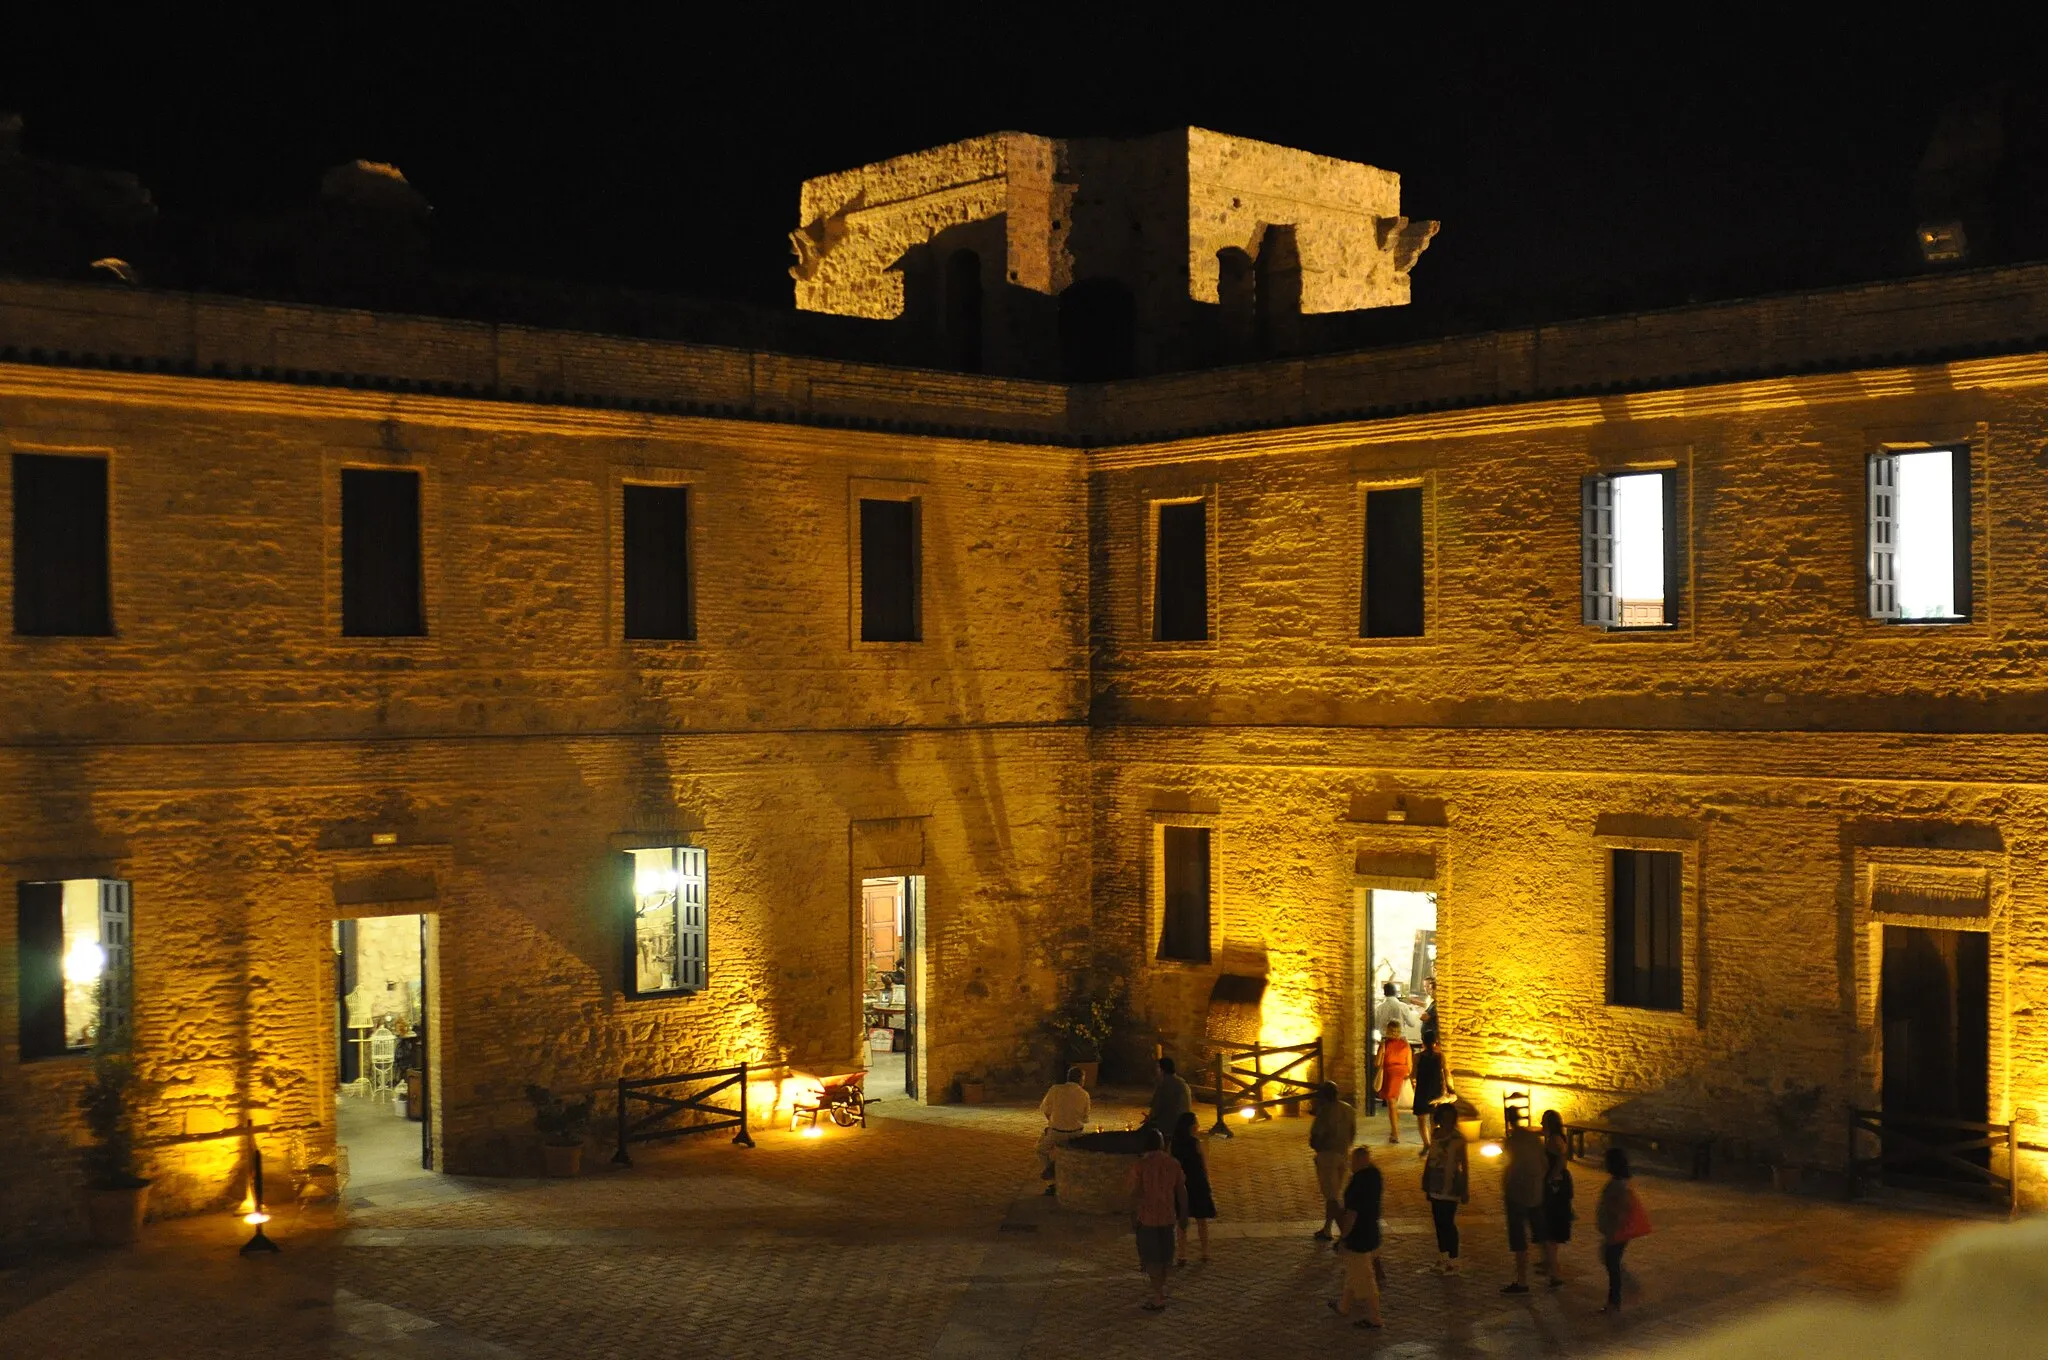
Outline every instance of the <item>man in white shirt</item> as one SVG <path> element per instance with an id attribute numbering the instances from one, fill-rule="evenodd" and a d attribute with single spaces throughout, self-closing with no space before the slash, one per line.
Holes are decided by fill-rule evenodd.
<path id="1" fill-rule="evenodd" d="M 1091 1097 L 1081 1082 L 1081 1068 L 1069 1067 L 1064 1082 L 1052 1085 L 1042 1100 L 1040 1111 L 1047 1122 L 1036 1147 L 1042 1166 L 1042 1179 L 1051 1182 L 1055 1180 L 1054 1151 L 1083 1130 L 1091 1110 Z M 1056 1185 L 1048 1183 L 1045 1194 L 1056 1195 Z"/>
<path id="2" fill-rule="evenodd" d="M 1376 1004 L 1374 1012 L 1374 1027 L 1382 1038 L 1397 1031 L 1412 1044 L 1420 1040 L 1420 1026 L 1413 1010 L 1400 999 L 1396 983 L 1389 981 L 1383 984 L 1383 996 Z"/>

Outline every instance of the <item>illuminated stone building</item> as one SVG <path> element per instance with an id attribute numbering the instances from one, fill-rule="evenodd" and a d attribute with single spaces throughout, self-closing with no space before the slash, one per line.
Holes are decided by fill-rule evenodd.
<path id="1" fill-rule="evenodd" d="M 748 1060 L 768 1102 L 785 1074 L 856 1064 L 897 920 L 917 1013 L 904 1078 L 938 1101 L 964 1076 L 1025 1088 L 1051 1057 L 1036 1027 L 1065 979 L 1101 949 L 1133 976 L 1137 1051 L 1200 1052 L 1220 976 L 1262 979 L 1259 1030 L 1274 1043 L 1323 1035 L 1333 1075 L 1356 1089 L 1367 1051 L 1368 980 L 1414 941 L 1368 938 L 1374 893 L 1431 893 L 1442 1025 L 1458 1086 L 1496 1121 L 1505 1089 L 1576 1115 L 1639 1107 L 1763 1156 L 1787 1109 L 1813 1131 L 1812 1161 L 1840 1158 L 1847 1108 L 1918 1099 L 2039 1135 L 2048 1086 L 2048 864 L 2047 612 L 2032 602 L 2048 556 L 2048 268 L 1994 269 L 1395 346 L 1322 352 L 1357 308 L 1399 302 L 1432 225 L 1407 222 L 1389 174 L 1193 131 L 1120 147 L 1000 135 L 812 182 L 799 214 L 797 295 L 822 326 L 781 350 L 95 284 L 0 281 L 0 423 L 14 551 L 0 560 L 14 630 L 0 641 L 0 852 L 18 896 L 0 934 L 0 1167 L 9 1232 L 69 1231 L 76 1102 L 103 985 L 152 1084 L 146 1151 L 166 1213 L 233 1198 L 251 1138 L 297 1175 L 335 1157 L 337 1088 L 380 1013 L 425 1030 L 426 1143 L 441 1169 L 523 1173 L 535 1159 L 523 1086 L 602 1090 L 617 1078 Z M 421 933 L 419 976 L 366 999 L 335 960 L 397 917 Z M 1132 239 L 1091 248 L 1117 213 Z"/>

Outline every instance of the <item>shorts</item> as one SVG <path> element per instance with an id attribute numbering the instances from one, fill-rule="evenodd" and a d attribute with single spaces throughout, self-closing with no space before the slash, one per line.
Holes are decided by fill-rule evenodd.
<path id="1" fill-rule="evenodd" d="M 1169 1268 L 1174 1260 L 1176 1248 L 1175 1228 L 1171 1225 L 1154 1227 L 1141 1225 L 1135 1228 L 1136 1245 L 1141 1269 L 1149 1270 Z"/>
<path id="2" fill-rule="evenodd" d="M 1318 1183 L 1326 1202 L 1341 1204 L 1351 1175 L 1351 1154 L 1347 1152 L 1316 1153 L 1314 1160 Z"/>
<path id="3" fill-rule="evenodd" d="M 1526 1207 L 1509 1205 L 1506 1212 L 1510 1251 L 1519 1252 L 1526 1250 L 1531 1243 L 1542 1245 L 1549 1240 L 1545 1213 L 1541 1207 Z"/>

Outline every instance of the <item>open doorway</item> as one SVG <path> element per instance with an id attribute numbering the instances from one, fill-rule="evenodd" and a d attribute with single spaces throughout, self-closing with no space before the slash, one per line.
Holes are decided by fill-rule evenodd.
<path id="1" fill-rule="evenodd" d="M 909 875 L 861 879 L 860 896 L 864 1031 L 862 1039 L 868 1093 L 877 1096 L 900 1090 L 914 1099 L 919 1095 L 918 1070 L 920 940 L 923 876 Z"/>
<path id="2" fill-rule="evenodd" d="M 1364 992 L 1365 1021 L 1370 1036 L 1368 1078 L 1379 1072 L 1379 1050 L 1386 1030 L 1398 1022 L 1410 1043 L 1419 1043 L 1426 1032 L 1434 1033 L 1437 942 L 1437 896 L 1434 892 L 1374 888 L 1368 892 Z M 1374 1113 L 1379 1106 L 1369 1079 L 1364 1092 L 1366 1113 Z"/>
<path id="3" fill-rule="evenodd" d="M 418 913 L 334 921 L 331 936 L 335 983 L 336 1131 L 352 1186 L 364 1186 L 420 1177 L 433 1167 L 428 1045 L 430 1000 L 426 984 L 426 918 Z"/>
<path id="4" fill-rule="evenodd" d="M 1981 1125 L 1989 1116 L 1989 935 L 1983 932 L 1884 925 L 1880 993 L 1882 1017 L 1882 1113 L 1886 1121 L 1900 1121 L 1902 1136 L 1938 1143 L 1966 1135 L 1913 1127 L 1913 1121 L 1964 1121 Z M 1967 1178 L 1968 1172 L 1931 1157 L 1924 1162 L 1896 1164 L 1897 1178 Z M 1988 1148 L 1975 1148 L 1958 1155 L 1988 1166 Z"/>

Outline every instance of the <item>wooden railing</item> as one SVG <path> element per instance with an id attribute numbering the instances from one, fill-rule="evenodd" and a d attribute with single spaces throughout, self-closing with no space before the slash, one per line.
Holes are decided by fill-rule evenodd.
<path id="1" fill-rule="evenodd" d="M 1884 1177 L 1919 1188 L 1952 1191 L 1960 1188 L 1981 1192 L 2005 1206 L 2009 1217 L 2018 1213 L 2018 1139 L 2014 1125 L 1888 1114 L 1878 1110 L 1851 1109 L 1848 1135 L 1847 1186 L 1851 1199 L 1859 1195 L 1863 1179 Z M 1875 1156 L 1861 1155 L 1860 1136 L 1875 1136 L 1879 1150 Z M 1990 1151 L 2001 1148 L 2005 1154 L 2005 1174 L 1999 1174 L 1990 1164 Z M 1973 1152 L 1985 1153 L 1983 1162 L 1963 1154 Z"/>
<path id="2" fill-rule="evenodd" d="M 621 1078 L 618 1083 L 617 1148 L 613 1163 L 630 1166 L 629 1143 L 657 1141 L 687 1135 L 736 1128 L 732 1143 L 751 1148 L 755 1144 L 748 1130 L 747 1064 L 733 1067 L 647 1078 Z M 715 1097 L 737 1087 L 737 1105 L 715 1103 Z M 709 1116 L 696 1122 L 672 1123 L 688 1113 Z M 643 1111 L 635 1118 L 631 1109 L 637 1103 Z"/>
<path id="3" fill-rule="evenodd" d="M 1221 1043 L 1207 1076 L 1210 1084 L 1193 1088 L 1196 1101 L 1216 1105 L 1216 1120 L 1211 1132 L 1232 1136 L 1226 1117 L 1232 1111 L 1264 1112 L 1270 1107 L 1309 1098 L 1323 1081 L 1323 1046 L 1320 1037 L 1302 1044 L 1279 1046 Z M 1300 1075 L 1311 1062 L 1314 1067 L 1313 1079 Z"/>

